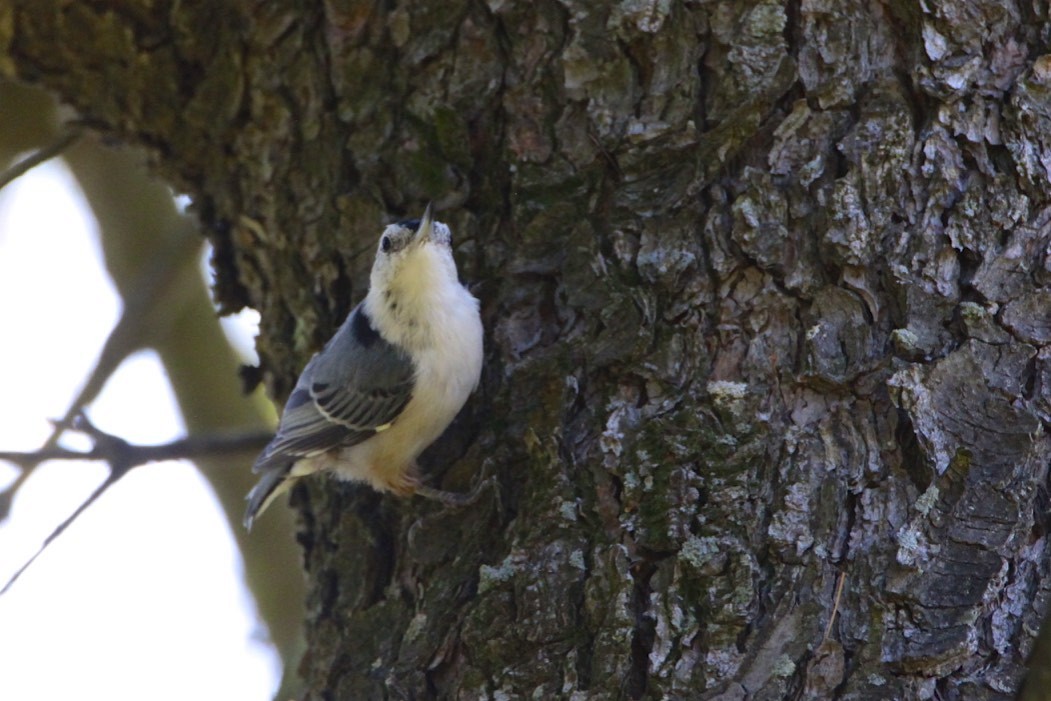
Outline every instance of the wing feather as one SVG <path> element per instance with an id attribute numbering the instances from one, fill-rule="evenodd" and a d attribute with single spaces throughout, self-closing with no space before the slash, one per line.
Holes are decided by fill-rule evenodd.
<path id="1" fill-rule="evenodd" d="M 296 458 L 317 454 L 335 448 L 357 445 L 394 421 L 411 399 L 415 381 L 415 368 L 408 355 L 384 340 L 373 328 L 363 308 L 360 304 L 350 315 L 327 346 L 308 363 L 286 405 L 275 437 L 260 456 L 253 468 L 255 472 L 289 468 Z"/>

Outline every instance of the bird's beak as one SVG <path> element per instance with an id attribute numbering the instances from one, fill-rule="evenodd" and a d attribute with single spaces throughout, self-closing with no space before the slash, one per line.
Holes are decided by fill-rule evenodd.
<path id="1" fill-rule="evenodd" d="M 413 240 L 414 243 L 420 244 L 430 240 L 432 232 L 432 226 L 433 222 L 432 215 L 432 203 L 428 203 Z"/>

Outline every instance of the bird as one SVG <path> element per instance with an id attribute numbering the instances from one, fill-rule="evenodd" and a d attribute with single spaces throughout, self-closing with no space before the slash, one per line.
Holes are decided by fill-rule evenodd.
<path id="1" fill-rule="evenodd" d="M 433 219 L 430 204 L 421 219 L 403 221 L 387 226 L 379 239 L 366 297 L 354 308 L 332 338 L 308 361 L 285 405 L 275 435 L 256 460 L 251 470 L 261 476 L 248 495 L 244 524 L 249 531 L 255 519 L 281 494 L 302 477 L 326 471 L 340 479 L 366 483 L 376 490 L 402 496 L 418 494 L 452 504 L 463 504 L 463 496 L 423 485 L 416 462 L 419 455 L 445 431 L 480 382 L 483 360 L 483 330 L 478 301 L 459 280 L 453 253 L 450 227 Z"/>

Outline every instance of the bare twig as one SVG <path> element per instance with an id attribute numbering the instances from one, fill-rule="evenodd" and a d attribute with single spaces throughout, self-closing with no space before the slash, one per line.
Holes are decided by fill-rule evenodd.
<path id="1" fill-rule="evenodd" d="M 46 460 L 103 460 L 108 463 L 110 471 L 108 476 L 76 510 L 55 528 L 32 557 L 14 573 L 0 591 L 0 595 L 6 593 L 11 587 L 54 540 L 103 494 L 134 467 L 152 462 L 210 455 L 247 452 L 261 450 L 273 435 L 268 433 L 254 432 L 237 434 L 194 436 L 158 445 L 136 445 L 100 430 L 81 412 L 75 417 L 71 428 L 93 438 L 94 444 L 89 451 L 76 451 L 52 445 L 33 452 L 0 451 L 0 459 L 23 466 L 35 466 Z M 21 476 L 30 474 L 28 469 Z"/>
<path id="2" fill-rule="evenodd" d="M 125 474 L 127 470 L 112 469 L 107 478 L 93 492 L 72 514 L 59 524 L 43 542 L 36 552 L 12 575 L 0 591 L 0 595 L 6 593 L 20 577 L 35 561 L 54 540 L 70 525 L 92 504 Z"/>
<path id="3" fill-rule="evenodd" d="M 77 141 L 83 133 L 78 127 L 69 131 L 51 144 L 34 152 L 22 160 L 16 163 L 0 174 L 0 190 L 4 187 L 36 166 L 58 155 Z"/>
<path id="4" fill-rule="evenodd" d="M 133 456 L 134 466 L 166 460 L 187 459 L 208 455 L 249 452 L 263 448 L 273 434 L 263 432 L 239 433 L 193 436 L 158 445 L 139 445 L 126 443 L 123 449 Z M 97 460 L 110 461 L 114 456 L 114 448 L 110 446 L 102 447 L 97 444 L 88 451 L 80 451 L 54 446 L 32 452 L 10 451 L 0 451 L 0 460 L 22 466 L 52 460 Z"/>
<path id="5" fill-rule="evenodd" d="M 845 579 L 845 572 L 840 572 L 838 577 L 834 595 L 834 600 L 833 609 L 824 633 L 823 640 L 828 640 L 837 614 L 841 599 L 842 591 Z"/>

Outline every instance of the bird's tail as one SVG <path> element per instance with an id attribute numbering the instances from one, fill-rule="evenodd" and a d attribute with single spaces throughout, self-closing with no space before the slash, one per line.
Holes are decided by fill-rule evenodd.
<path id="1" fill-rule="evenodd" d="M 297 478 L 291 474 L 288 468 L 283 469 L 273 469 L 265 471 L 261 476 L 258 482 L 249 493 L 246 498 L 248 502 L 243 522 L 246 529 L 250 530 L 255 519 L 280 495 L 292 487 Z"/>

